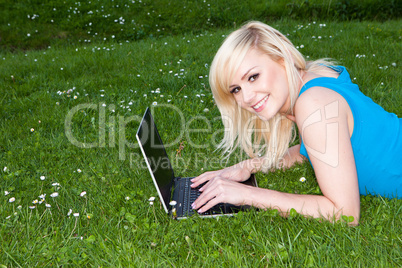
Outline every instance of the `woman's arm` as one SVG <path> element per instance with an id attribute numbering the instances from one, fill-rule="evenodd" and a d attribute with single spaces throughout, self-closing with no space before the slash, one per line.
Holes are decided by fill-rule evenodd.
<path id="1" fill-rule="evenodd" d="M 234 181 L 241 182 L 247 180 L 251 174 L 260 171 L 264 162 L 263 158 L 255 158 L 251 159 L 245 160 L 235 165 L 219 170 L 206 172 L 192 179 L 193 184 L 192 187 L 196 187 L 199 185 L 216 177 L 219 177 Z M 297 162 L 300 163 L 306 159 L 299 153 L 300 145 L 295 145 L 288 150 L 280 164 L 280 168 L 289 168 Z"/>

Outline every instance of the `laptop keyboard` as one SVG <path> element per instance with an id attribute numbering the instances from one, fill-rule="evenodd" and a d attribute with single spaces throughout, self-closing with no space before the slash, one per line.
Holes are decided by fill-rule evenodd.
<path id="1" fill-rule="evenodd" d="M 191 188 L 190 185 L 191 184 L 190 180 L 186 180 L 185 182 L 184 191 L 184 201 L 183 205 L 184 207 L 184 211 L 188 211 L 188 214 L 191 215 L 195 213 L 196 213 L 196 211 L 192 209 L 191 204 L 203 193 L 198 190 L 206 183 L 204 183 L 195 188 Z M 221 203 L 216 205 L 207 211 L 203 213 L 200 213 L 200 215 L 206 215 L 221 214 L 223 210 L 225 204 Z M 188 195 L 190 195 L 189 199 Z"/>

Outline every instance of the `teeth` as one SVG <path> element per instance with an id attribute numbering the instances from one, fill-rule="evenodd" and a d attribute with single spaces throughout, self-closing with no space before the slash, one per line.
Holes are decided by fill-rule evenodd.
<path id="1" fill-rule="evenodd" d="M 269 97 L 267 94 L 267 96 L 254 106 L 252 107 L 257 110 L 258 109 L 261 107 L 268 98 Z"/>

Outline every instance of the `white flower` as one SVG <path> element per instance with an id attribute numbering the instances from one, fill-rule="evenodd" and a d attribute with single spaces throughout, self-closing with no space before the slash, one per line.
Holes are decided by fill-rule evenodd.
<path id="1" fill-rule="evenodd" d="M 10 216 L 7 216 L 6 219 L 7 219 L 11 218 L 11 214 Z"/>
<path id="2" fill-rule="evenodd" d="M 33 132 L 34 132 L 34 128 L 31 128 L 30 131 Z"/>
<path id="3" fill-rule="evenodd" d="M 52 198 L 59 196 L 57 195 L 59 195 L 58 192 L 55 192 L 50 195 Z"/>
<path id="4" fill-rule="evenodd" d="M 82 197 L 86 195 L 86 191 L 84 191 L 80 193 L 81 198 Z"/>
<path id="5" fill-rule="evenodd" d="M 9 169 L 5 166 L 4 168 L 3 168 L 4 173 L 5 172 Z"/>
<path id="6" fill-rule="evenodd" d="M 38 197 L 41 199 L 45 199 L 46 195 L 47 194 L 43 194 Z"/>
<path id="7" fill-rule="evenodd" d="M 155 102 L 152 103 L 153 106 L 156 106 L 157 104 L 156 100 Z"/>
<path id="8" fill-rule="evenodd" d="M 40 203 L 37 201 L 39 200 L 35 200 L 31 203 L 36 204 Z"/>
<path id="9" fill-rule="evenodd" d="M 127 196 L 125 198 L 126 201 L 130 200 L 130 198 L 131 197 Z"/>
<path id="10" fill-rule="evenodd" d="M 81 169 L 77 169 L 77 172 L 80 173 L 82 172 Z"/>
<path id="11" fill-rule="evenodd" d="M 154 198 L 153 196 L 149 198 L 149 199 L 147 200 L 151 202 L 155 200 L 155 196 Z"/>
<path id="12" fill-rule="evenodd" d="M 40 180 L 43 180 L 41 181 L 45 180 L 45 176 L 40 176 Z"/>
<path id="13" fill-rule="evenodd" d="M 169 205 L 174 206 L 178 203 L 174 200 L 172 200 L 169 204 Z"/>
<path id="14" fill-rule="evenodd" d="M 10 193 L 7 191 L 4 192 L 5 196 L 6 196 Z"/>
<path id="15" fill-rule="evenodd" d="M 204 112 L 208 112 L 209 110 L 210 109 L 206 108 L 202 111 Z"/>
<path id="16" fill-rule="evenodd" d="M 306 178 L 305 177 L 302 177 L 298 180 L 301 182 L 305 182 L 306 180 Z"/>
<path id="17" fill-rule="evenodd" d="M 72 209 L 69 209 L 69 213 L 68 211 L 67 216 L 70 216 L 72 212 Z"/>
<path id="18" fill-rule="evenodd" d="M 49 204 L 44 205 L 48 208 L 51 208 L 51 205 Z"/>
<path id="19" fill-rule="evenodd" d="M 10 204 L 11 203 L 15 201 L 15 197 L 13 197 L 9 199 Z"/>
<path id="20" fill-rule="evenodd" d="M 74 218 L 75 217 L 79 217 L 79 213 L 73 213 Z"/>
<path id="21" fill-rule="evenodd" d="M 149 205 L 152 206 L 153 204 L 152 200 L 150 203 L 149 201 Z"/>
<path id="22" fill-rule="evenodd" d="M 16 208 L 20 210 L 22 209 L 22 206 L 20 205 Z"/>
<path id="23" fill-rule="evenodd" d="M 52 186 L 60 186 L 60 184 L 56 182 L 57 183 L 53 183 Z"/>
<path id="24" fill-rule="evenodd" d="M 35 206 L 29 206 L 30 209 L 35 209 L 37 207 Z"/>

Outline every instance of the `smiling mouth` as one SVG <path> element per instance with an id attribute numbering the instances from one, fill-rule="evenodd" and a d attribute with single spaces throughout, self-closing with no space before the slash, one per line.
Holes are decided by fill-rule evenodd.
<path id="1" fill-rule="evenodd" d="M 269 96 L 268 94 L 266 97 L 265 97 L 255 105 L 251 107 L 255 110 L 257 110 L 262 107 L 264 103 L 268 100 Z"/>

